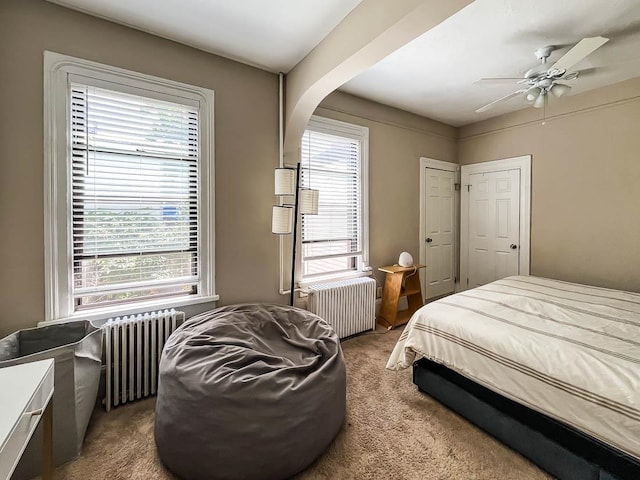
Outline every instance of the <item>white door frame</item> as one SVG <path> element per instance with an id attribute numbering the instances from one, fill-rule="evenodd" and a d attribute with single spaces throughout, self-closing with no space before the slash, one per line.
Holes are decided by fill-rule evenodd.
<path id="1" fill-rule="evenodd" d="M 425 206 L 427 192 L 426 191 L 426 169 L 429 168 L 440 170 L 455 172 L 454 182 L 460 185 L 460 166 L 456 164 L 452 163 L 424 157 L 420 157 L 420 200 L 419 237 L 419 263 L 426 266 L 426 236 L 427 238 L 425 215 L 426 215 Z M 458 257 L 457 253 L 459 225 L 459 190 L 454 191 L 454 210 L 455 214 L 454 229 L 454 275 L 457 279 L 458 263 Z M 426 284 L 426 269 L 420 269 L 420 277 L 423 299 L 427 299 Z M 427 264 L 426 268 L 430 268 Z"/>
<path id="2" fill-rule="evenodd" d="M 461 169 L 461 205 L 460 268 L 460 290 L 467 290 L 468 267 L 469 223 L 469 193 L 468 186 L 470 182 L 470 175 L 475 174 L 517 169 L 520 170 L 520 228 L 519 251 L 519 271 L 521 275 L 530 275 L 530 224 L 531 202 L 531 154 L 510 158 L 467 165 L 463 165 Z"/>

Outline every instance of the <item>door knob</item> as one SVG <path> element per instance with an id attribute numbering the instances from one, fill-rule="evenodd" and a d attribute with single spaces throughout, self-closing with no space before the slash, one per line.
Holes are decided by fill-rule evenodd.
<path id="1" fill-rule="evenodd" d="M 427 243 L 431 243 L 433 241 L 432 238 L 427 237 L 426 240 Z"/>
<path id="2" fill-rule="evenodd" d="M 511 244 L 510 247 L 510 248 L 514 250 L 518 248 L 519 247 L 515 244 Z"/>

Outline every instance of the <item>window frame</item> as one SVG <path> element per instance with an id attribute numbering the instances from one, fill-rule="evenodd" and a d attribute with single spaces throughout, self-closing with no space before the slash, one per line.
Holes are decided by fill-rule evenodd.
<path id="1" fill-rule="evenodd" d="M 45 289 L 45 323 L 82 319 L 98 319 L 150 310 L 217 301 L 219 297 L 215 292 L 215 205 L 214 190 L 215 180 L 214 157 L 214 92 L 210 90 L 52 52 L 44 51 L 44 217 Z M 198 179 L 199 184 L 198 215 L 199 228 L 198 251 L 200 270 L 197 294 L 162 298 L 153 300 L 145 299 L 121 304 L 76 310 L 73 299 L 73 275 L 71 187 L 69 88 L 70 81 L 82 77 L 90 85 L 175 102 L 199 106 L 199 131 L 200 143 Z"/>
<path id="2" fill-rule="evenodd" d="M 301 253 L 296 258 L 296 280 L 299 287 L 304 288 L 316 284 L 343 280 L 371 275 L 372 270 L 369 264 L 369 128 L 364 126 L 354 124 L 320 116 L 312 115 L 304 131 L 309 130 L 352 139 L 360 142 L 360 199 L 362 208 L 361 217 L 362 254 L 355 269 L 350 271 L 323 275 L 315 275 L 311 278 L 304 278 L 302 274 L 303 267 L 302 230 L 297 241 L 297 251 Z"/>

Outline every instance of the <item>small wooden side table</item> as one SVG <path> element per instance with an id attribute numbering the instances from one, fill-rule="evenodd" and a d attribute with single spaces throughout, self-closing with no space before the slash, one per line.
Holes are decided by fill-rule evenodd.
<path id="1" fill-rule="evenodd" d="M 415 312 L 423 305 L 423 300 L 418 270 L 425 266 L 418 264 L 411 267 L 391 266 L 380 267 L 378 270 L 386 273 L 385 283 L 383 289 L 382 300 L 379 317 L 380 323 L 390 329 L 407 322 Z M 400 297 L 407 297 L 408 309 L 400 311 L 398 311 L 398 305 Z"/>

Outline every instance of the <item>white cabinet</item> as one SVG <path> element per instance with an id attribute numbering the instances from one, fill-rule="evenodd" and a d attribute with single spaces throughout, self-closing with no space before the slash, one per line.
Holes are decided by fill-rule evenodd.
<path id="1" fill-rule="evenodd" d="M 40 420 L 44 421 L 43 464 L 43 480 L 52 479 L 52 398 L 54 387 L 54 361 L 50 359 L 0 369 L 0 480 L 9 479 L 12 474 Z"/>

